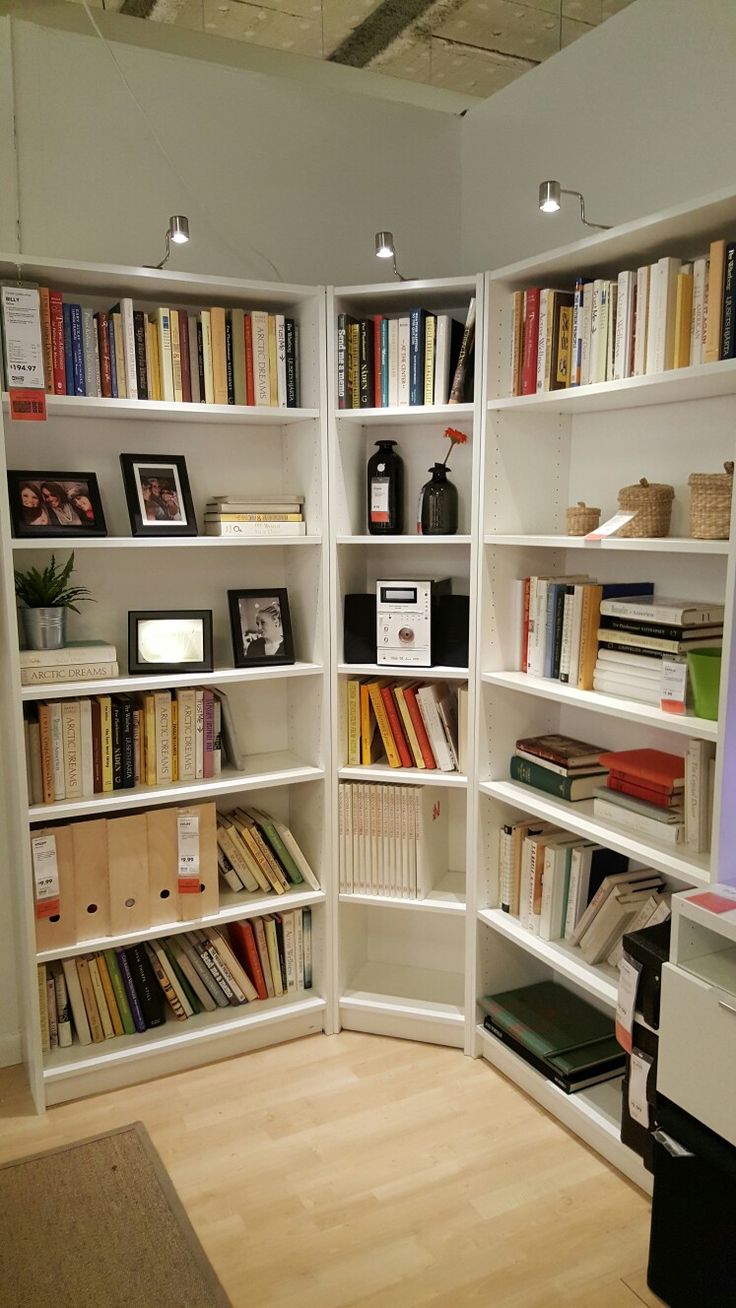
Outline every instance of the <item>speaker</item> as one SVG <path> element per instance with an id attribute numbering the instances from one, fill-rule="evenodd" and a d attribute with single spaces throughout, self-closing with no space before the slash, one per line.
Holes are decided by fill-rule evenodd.
<path id="1" fill-rule="evenodd" d="M 441 666 L 467 667 L 469 662 L 469 596 L 445 594 L 438 596 L 433 618 L 433 662 Z"/>
<path id="2" fill-rule="evenodd" d="M 344 645 L 343 656 L 346 663 L 366 663 L 375 664 L 377 655 L 376 598 L 375 594 L 358 593 L 344 595 Z"/>

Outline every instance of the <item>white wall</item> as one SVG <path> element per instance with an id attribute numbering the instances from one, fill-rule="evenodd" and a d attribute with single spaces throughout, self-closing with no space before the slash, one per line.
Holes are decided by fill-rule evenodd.
<path id="1" fill-rule="evenodd" d="M 733 0 L 640 0 L 467 114 L 463 121 L 463 264 L 469 268 L 493 268 L 581 238 L 587 231 L 579 222 L 577 200 L 563 198 L 563 208 L 557 215 L 540 215 L 537 206 L 538 182 L 550 178 L 585 193 L 588 218 L 614 225 L 725 187 L 736 180 L 736 157 L 733 150 L 733 124 L 736 119 L 736 5 Z"/>

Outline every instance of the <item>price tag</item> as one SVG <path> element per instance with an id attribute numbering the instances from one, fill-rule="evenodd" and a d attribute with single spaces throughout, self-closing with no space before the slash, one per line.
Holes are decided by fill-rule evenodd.
<path id="1" fill-rule="evenodd" d="M 636 1050 L 631 1053 L 629 1071 L 628 1106 L 631 1119 L 648 1130 L 650 1124 L 649 1119 L 649 1106 L 647 1098 L 647 1082 L 652 1063 L 652 1059 Z"/>
<path id="2" fill-rule="evenodd" d="M 685 714 L 687 688 L 687 661 L 683 659 L 670 658 L 664 657 L 661 664 L 660 697 L 660 706 L 662 710 L 674 714 Z"/>
<path id="3" fill-rule="evenodd" d="M 585 541 L 595 542 L 613 535 L 622 527 L 632 520 L 635 515 L 635 512 L 619 512 L 584 537 Z"/>
<path id="4" fill-rule="evenodd" d="M 178 886 L 179 893 L 200 893 L 200 885 L 199 817 L 195 814 L 181 814 L 177 814 Z"/>
<path id="5" fill-rule="evenodd" d="M 641 965 L 625 955 L 620 963 L 615 1032 L 619 1043 L 630 1055 L 633 1045 L 633 1029 L 635 1008 Z"/>
<path id="6" fill-rule="evenodd" d="M 9 405 L 10 419 L 18 421 L 47 421 L 46 394 L 44 390 L 30 389 L 10 389 L 9 394 Z"/>
<path id="7" fill-rule="evenodd" d="M 55 835 L 38 835 L 31 838 L 35 901 L 35 913 L 37 919 L 46 919 L 59 914 L 60 908 L 59 880 Z"/>

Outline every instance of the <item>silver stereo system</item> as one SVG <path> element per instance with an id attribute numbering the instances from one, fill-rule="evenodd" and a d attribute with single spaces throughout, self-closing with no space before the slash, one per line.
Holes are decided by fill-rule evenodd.
<path id="1" fill-rule="evenodd" d="M 376 581 L 377 665 L 430 667 L 432 663 L 432 632 L 433 610 L 438 595 L 450 593 L 451 581 L 385 579 Z"/>

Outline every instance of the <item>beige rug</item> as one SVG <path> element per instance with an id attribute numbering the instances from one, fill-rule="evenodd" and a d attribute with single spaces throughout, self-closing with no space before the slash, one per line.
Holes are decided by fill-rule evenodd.
<path id="1" fill-rule="evenodd" d="M 176 1192 L 141 1122 L 117 1130 L 0 1166 L 0 1303 L 23 1308 L 231 1308 L 230 1302 L 216 1278 Z"/>

